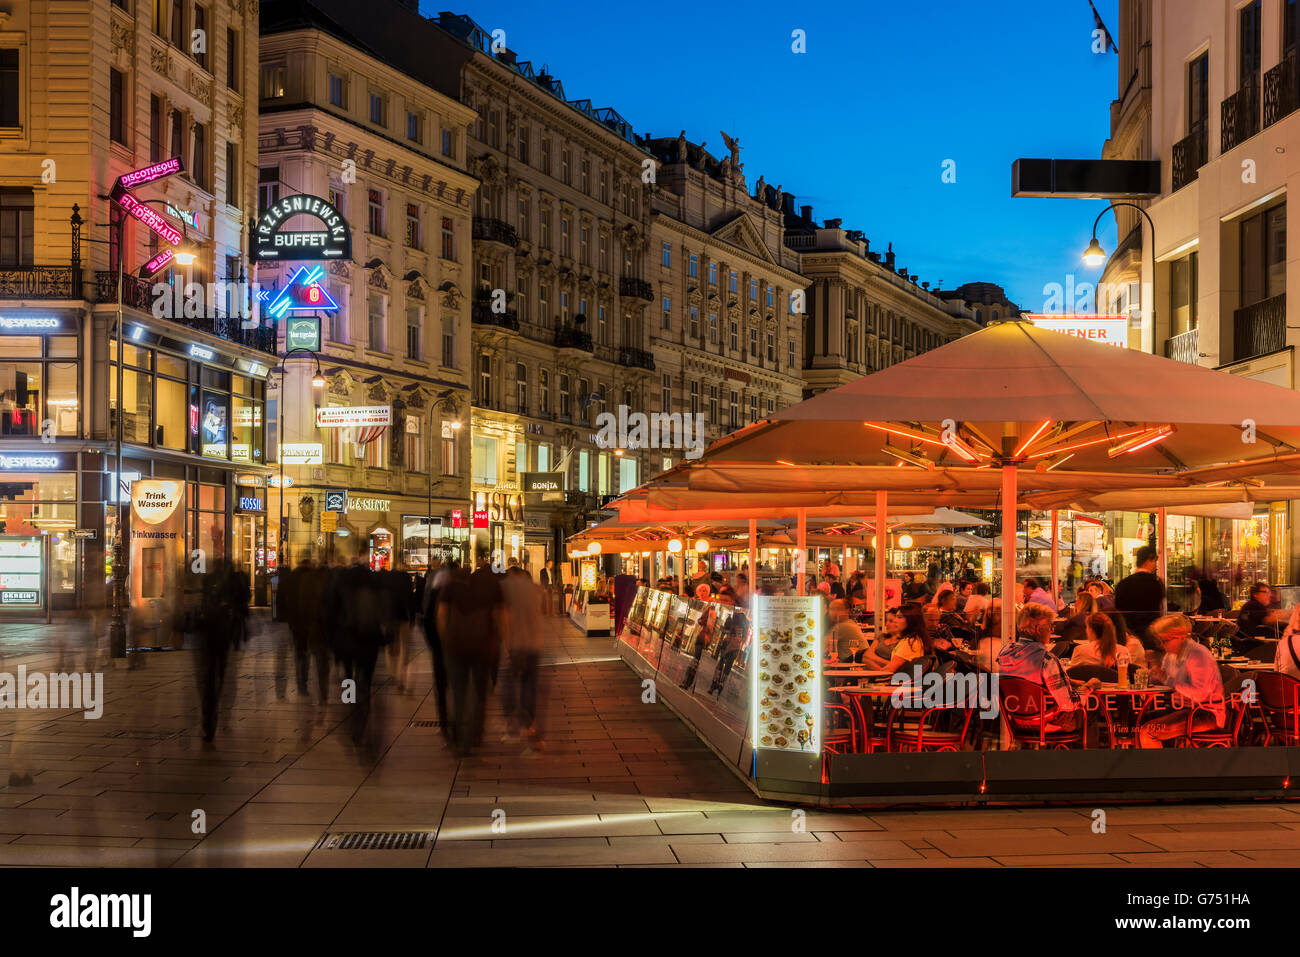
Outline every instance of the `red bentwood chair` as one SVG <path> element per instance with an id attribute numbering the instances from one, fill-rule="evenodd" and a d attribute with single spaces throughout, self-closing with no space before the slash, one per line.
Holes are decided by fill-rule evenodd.
<path id="1" fill-rule="evenodd" d="M 852 710 L 847 705 L 828 703 L 825 706 L 825 728 L 823 732 L 823 748 L 825 752 L 837 754 L 858 752 L 858 738 L 857 727 Z M 841 711 L 847 718 L 846 727 L 842 729 L 831 729 L 831 715 Z"/>
<path id="2" fill-rule="evenodd" d="M 1045 707 L 1045 689 L 1040 685 L 1022 678 L 998 674 L 998 682 L 1001 710 L 1009 735 L 1020 747 L 1065 749 L 1072 746 L 1085 747 L 1086 721 L 1078 730 L 1062 731 L 1047 731 L 1043 718 Z"/>
<path id="3" fill-rule="evenodd" d="M 1300 682 L 1288 675 L 1275 672 L 1258 672 L 1253 676 L 1256 684 L 1257 703 L 1264 716 L 1266 730 L 1265 745 L 1269 744 L 1274 734 L 1280 736 L 1284 745 L 1300 745 Z"/>
<path id="4" fill-rule="evenodd" d="M 1239 743 L 1242 724 L 1248 708 L 1235 696 L 1230 696 L 1225 704 L 1225 722 L 1222 728 L 1217 727 L 1201 731 L 1194 731 L 1193 726 L 1197 714 L 1204 709 L 1200 705 L 1190 710 L 1183 746 L 1192 748 L 1211 747 L 1236 747 Z"/>

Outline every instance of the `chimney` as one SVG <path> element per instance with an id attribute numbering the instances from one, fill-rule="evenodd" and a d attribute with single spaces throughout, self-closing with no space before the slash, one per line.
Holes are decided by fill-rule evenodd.
<path id="1" fill-rule="evenodd" d="M 892 248 L 892 242 L 889 242 L 885 256 L 885 263 L 890 270 L 894 269 L 895 263 L 895 254 Z"/>
<path id="2" fill-rule="evenodd" d="M 517 61 L 517 57 L 514 51 L 504 47 L 498 55 L 498 59 L 503 62 L 514 65 Z"/>
<path id="3" fill-rule="evenodd" d="M 841 228 L 843 222 L 842 218 L 836 218 L 834 219 L 829 219 L 825 221 L 825 229 L 837 229 Z"/>
<path id="4" fill-rule="evenodd" d="M 812 213 L 814 208 L 810 205 L 801 206 L 801 217 L 805 222 L 813 223 Z"/>
<path id="5" fill-rule="evenodd" d="M 785 214 L 793 217 L 795 213 L 793 199 L 793 194 L 786 192 L 781 192 L 779 196 L 780 209 Z"/>

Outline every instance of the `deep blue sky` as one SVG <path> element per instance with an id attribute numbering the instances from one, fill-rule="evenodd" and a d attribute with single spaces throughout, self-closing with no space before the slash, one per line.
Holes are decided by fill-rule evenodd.
<path id="1" fill-rule="evenodd" d="M 1100 201 L 1010 198 L 1010 169 L 1016 157 L 1098 157 L 1109 132 L 1109 104 L 1117 95 L 1117 56 L 1091 52 L 1093 21 L 1087 0 L 935 0 L 790 3 L 765 0 L 696 5 L 574 0 L 540 3 L 535 0 L 420 0 L 425 16 L 447 9 L 467 14 L 488 31 L 503 28 L 509 48 L 561 79 L 567 97 L 616 108 L 641 135 L 674 136 L 681 130 L 719 156 L 723 145 L 719 129 L 739 138 L 750 188 L 760 176 L 796 195 L 796 206 L 813 205 L 815 219 L 842 218 L 846 228 L 862 229 L 877 250 L 892 242 L 901 267 L 947 289 L 967 281 L 996 281 L 1026 311 L 1041 311 L 1045 283 L 1095 281 L 1099 273 L 1080 262 Z M 1118 0 L 1094 0 L 1107 26 L 1118 40 Z M 1107 251 L 1115 249 L 1114 217 L 1107 216 L 1100 235 Z M 791 32 L 805 30 L 807 53 L 791 53 Z M 956 161 L 956 184 L 941 183 L 942 164 Z"/>

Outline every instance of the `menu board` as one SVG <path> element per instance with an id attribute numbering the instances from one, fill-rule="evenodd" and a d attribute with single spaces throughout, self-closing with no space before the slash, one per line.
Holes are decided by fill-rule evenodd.
<path id="1" fill-rule="evenodd" d="M 38 607 L 42 605 L 42 593 L 43 543 L 40 536 L 0 536 L 0 607 Z"/>
<path id="2" fill-rule="evenodd" d="M 821 596 L 754 596 L 752 614 L 756 649 L 752 655 L 753 693 L 753 744 L 755 748 L 800 752 L 820 751 L 822 716 L 822 671 Z"/>

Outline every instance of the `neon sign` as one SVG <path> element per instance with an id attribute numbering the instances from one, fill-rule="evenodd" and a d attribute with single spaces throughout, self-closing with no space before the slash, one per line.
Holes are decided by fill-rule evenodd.
<path id="1" fill-rule="evenodd" d="M 146 225 L 172 246 L 181 244 L 183 238 L 181 233 L 169 224 L 163 216 L 138 200 L 132 194 L 124 193 L 117 200 L 118 204 L 128 213 Z"/>
<path id="2" fill-rule="evenodd" d="M 272 205 L 258 219 L 254 232 L 254 242 L 250 257 L 253 261 L 276 260 L 318 260 L 351 258 L 351 235 L 347 222 L 332 204 L 317 196 L 299 194 L 285 197 Z M 298 215 L 309 215 L 319 220 L 326 228 L 317 230 L 287 230 L 283 228 L 289 219 Z"/>
<path id="3" fill-rule="evenodd" d="M 168 265 L 175 257 L 175 251 L 169 248 L 164 250 L 140 268 L 140 272 L 141 278 L 148 278 L 154 276 Z"/>
<path id="4" fill-rule="evenodd" d="M 44 455 L 32 454 L 10 455 L 0 453 L 0 470 L 46 470 L 59 468 L 61 464 L 58 455 Z"/>
<path id="5" fill-rule="evenodd" d="M 114 192 L 124 191 L 184 171 L 183 160 L 179 157 L 174 157 L 147 167 L 124 174 L 117 181 L 114 188 Z"/>
<path id="6" fill-rule="evenodd" d="M 58 330 L 62 328 L 62 320 L 57 317 L 26 317 L 0 316 L 0 331 L 19 331 Z"/>
<path id="7" fill-rule="evenodd" d="M 339 308 L 337 303 L 319 283 L 325 273 L 321 266 L 301 267 L 287 285 L 275 298 L 267 309 L 268 314 L 277 320 L 288 313 L 308 311 L 334 311 Z"/>

